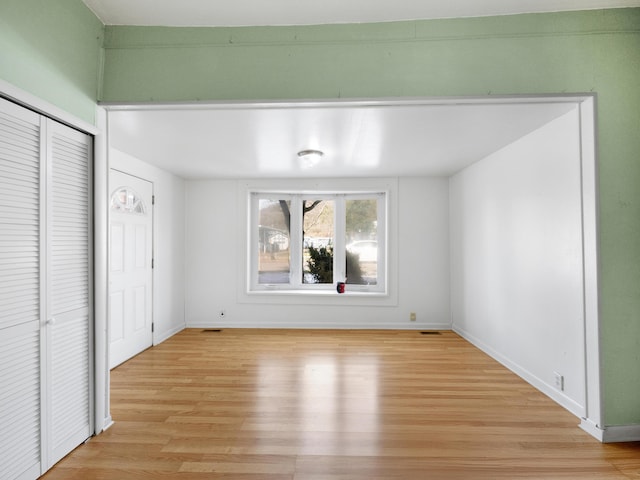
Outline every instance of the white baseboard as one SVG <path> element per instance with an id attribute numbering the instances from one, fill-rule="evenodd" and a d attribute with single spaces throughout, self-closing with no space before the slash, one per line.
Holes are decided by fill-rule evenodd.
<path id="1" fill-rule="evenodd" d="M 583 417 L 585 413 L 585 407 L 557 390 L 554 386 L 545 382 L 527 370 L 487 345 L 483 342 L 467 332 L 453 325 L 453 331 L 493 358 L 507 368 L 512 371 L 530 384 L 579 418 Z"/>
<path id="2" fill-rule="evenodd" d="M 347 330 L 411 330 L 415 331 L 430 330 L 451 330 L 451 325 L 447 323 L 421 324 L 399 324 L 390 322 L 386 323 L 376 323 L 368 325 L 359 323 L 357 324 L 346 323 L 342 321 L 338 322 L 327 321 L 298 323 L 284 322 L 244 321 L 240 322 L 231 320 L 227 321 L 216 320 L 209 322 L 192 322 L 187 324 L 185 328 L 221 328 L 282 329 L 325 329 L 329 330 L 333 329 L 338 330 L 342 329 Z"/>
<path id="3" fill-rule="evenodd" d="M 114 422 L 111 416 L 110 415 L 104 418 L 103 425 L 98 430 L 97 428 L 95 434 L 97 435 L 105 431 L 111 427 L 114 423 Z"/>
<path id="4" fill-rule="evenodd" d="M 581 419 L 580 427 L 585 431 L 601 442 L 605 443 L 628 442 L 635 442 L 640 441 L 640 425 L 638 424 L 631 425 L 611 426 L 600 427 L 586 418 Z"/>
<path id="5" fill-rule="evenodd" d="M 160 332 L 154 333 L 153 344 L 154 346 L 159 344 L 186 328 L 185 324 L 174 327 L 174 328 L 164 332 Z"/>
<path id="6" fill-rule="evenodd" d="M 105 419 L 105 426 L 103 430 L 106 430 L 110 428 L 115 422 L 113 421 L 111 416 L 110 416 Z"/>
<path id="7" fill-rule="evenodd" d="M 580 425 L 580 427 L 600 441 L 604 443 L 631 442 L 636 442 L 640 441 L 640 424 L 630 425 L 606 426 L 603 428 L 593 425 L 587 420 L 584 418 Z"/>
<path id="8" fill-rule="evenodd" d="M 583 417 L 579 426 L 583 430 L 588 433 L 599 441 L 603 443 L 604 434 L 604 430 L 599 427 L 599 426 L 590 420 Z"/>

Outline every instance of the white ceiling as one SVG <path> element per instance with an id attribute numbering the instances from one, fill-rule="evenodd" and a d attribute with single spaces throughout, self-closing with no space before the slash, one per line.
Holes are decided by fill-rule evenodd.
<path id="1" fill-rule="evenodd" d="M 404 20 L 502 15 L 537 12 L 580 10 L 640 6 L 640 0 L 432 0 L 234 0 L 83 0 L 86 5 L 107 25 L 214 26 L 289 25 L 380 22 Z"/>
<path id="2" fill-rule="evenodd" d="M 485 102 L 476 101 L 400 102 L 340 102 L 246 105 L 242 104 L 112 108 L 109 112 L 109 133 L 111 146 L 146 162 L 187 179 L 206 178 L 294 178 L 319 177 L 448 176 L 498 150 L 575 108 L 579 99 L 538 99 Z M 326 153 L 319 165 L 308 167 L 298 160 L 297 152 L 306 149 L 318 149 Z"/>

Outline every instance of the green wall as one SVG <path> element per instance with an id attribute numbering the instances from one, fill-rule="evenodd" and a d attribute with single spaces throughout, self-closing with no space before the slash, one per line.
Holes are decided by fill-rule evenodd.
<path id="1" fill-rule="evenodd" d="M 604 420 L 606 425 L 640 424 L 640 214 L 640 8 L 597 11 L 354 25 L 288 27 L 226 28 L 107 27 L 105 34 L 105 70 L 102 101 L 111 102 L 154 102 L 206 100 L 301 99 L 383 97 L 577 93 L 597 92 L 601 262 L 601 302 Z"/>
<path id="2" fill-rule="evenodd" d="M 101 50 L 104 28 L 102 24 L 80 0 L 0 0 L 0 78 L 38 97 L 91 124 L 95 122 L 95 113 L 102 59 Z"/>
<path id="3" fill-rule="evenodd" d="M 105 35 L 106 68 L 102 101 L 160 101 L 238 99 L 271 99 L 446 95 L 476 95 L 518 93 L 588 92 L 601 85 L 601 75 L 613 60 L 607 55 L 620 53 L 630 61 L 640 22 L 640 10 L 621 10 L 559 14 L 525 15 L 471 19 L 328 26 L 241 28 L 173 28 L 107 27 Z M 625 45 L 625 52 L 610 51 L 611 42 Z"/>

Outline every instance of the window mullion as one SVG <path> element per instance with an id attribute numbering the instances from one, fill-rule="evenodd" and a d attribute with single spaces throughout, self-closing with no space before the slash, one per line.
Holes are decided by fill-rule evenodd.
<path id="1" fill-rule="evenodd" d="M 346 242 L 345 238 L 346 226 L 346 207 L 344 195 L 336 195 L 334 198 L 334 236 L 333 261 L 334 283 L 345 281 L 346 271 Z"/>
<path id="2" fill-rule="evenodd" d="M 250 204 L 250 217 L 252 221 L 249 226 L 249 250 L 248 254 L 249 258 L 249 285 L 250 291 L 258 287 L 258 259 L 259 231 L 258 221 L 253 221 L 253 219 L 259 219 L 259 214 L 258 199 L 256 193 L 251 193 L 249 198 Z"/>
<path id="3" fill-rule="evenodd" d="M 291 257 L 290 260 L 290 283 L 292 288 L 300 288 L 302 285 L 302 271 L 303 267 L 302 262 L 303 251 L 302 238 L 302 198 L 298 195 L 294 195 L 291 200 L 290 240 L 291 247 L 290 252 Z"/>
<path id="4" fill-rule="evenodd" d="M 386 223 L 388 214 L 387 209 L 386 195 L 377 195 L 377 228 L 378 250 L 377 283 L 377 288 L 384 290 L 386 290 L 387 275 L 387 263 L 388 259 L 387 250 L 387 240 L 388 240 Z"/>

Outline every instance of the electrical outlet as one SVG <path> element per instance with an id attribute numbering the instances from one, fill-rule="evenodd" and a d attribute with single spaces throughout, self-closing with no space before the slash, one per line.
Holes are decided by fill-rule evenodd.
<path id="1" fill-rule="evenodd" d="M 410 321 L 416 321 L 416 313 L 414 312 L 410 312 Z"/>
<path id="2" fill-rule="evenodd" d="M 554 372 L 554 378 L 555 386 L 558 390 L 563 391 L 564 391 L 564 378 L 560 373 L 556 372 Z"/>

